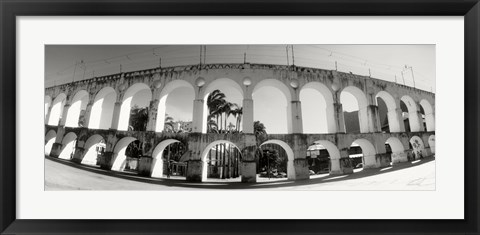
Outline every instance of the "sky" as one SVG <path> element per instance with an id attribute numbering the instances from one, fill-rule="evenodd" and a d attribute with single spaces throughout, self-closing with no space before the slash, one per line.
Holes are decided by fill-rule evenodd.
<path id="1" fill-rule="evenodd" d="M 327 69 L 335 69 L 335 63 L 339 71 L 371 76 L 375 78 L 413 86 L 414 81 L 417 88 L 435 92 L 435 45 L 288 45 L 230 45 L 206 45 L 206 53 L 202 52 L 205 63 L 241 63 L 245 60 L 251 63 L 282 64 L 291 64 L 295 61 L 294 65 Z M 45 50 L 45 86 L 47 87 L 109 74 L 157 67 L 161 64 L 164 67 L 179 65 L 196 64 L 200 62 L 200 45 L 46 45 Z M 275 88 L 268 87 L 260 89 L 253 94 L 254 104 L 254 120 L 260 120 L 267 128 L 268 133 L 287 133 L 286 116 L 286 100 L 282 93 Z M 304 129 L 304 133 L 325 133 L 326 129 L 324 112 L 325 102 L 320 94 L 312 90 L 304 89 L 300 95 L 302 105 Z M 193 107 L 193 92 L 187 88 L 181 88 L 173 91 L 167 99 L 167 107 L 166 112 L 176 120 L 190 121 Z M 225 87 L 220 89 L 226 96 L 228 101 L 242 105 L 242 97 L 238 91 Z M 355 99 L 347 94 L 340 97 L 345 111 L 353 111 L 359 109 Z M 134 99 L 141 107 L 147 103 L 144 99 L 145 95 L 141 92 Z M 230 118 L 228 122 L 235 123 L 234 119 Z M 405 70 L 405 66 L 413 68 Z"/>

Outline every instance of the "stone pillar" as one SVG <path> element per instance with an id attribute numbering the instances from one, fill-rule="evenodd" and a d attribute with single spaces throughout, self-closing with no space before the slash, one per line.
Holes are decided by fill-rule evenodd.
<path id="1" fill-rule="evenodd" d="M 251 135 L 246 135 L 244 136 L 246 145 L 248 146 L 243 149 L 242 150 L 242 159 L 240 171 L 241 173 L 241 182 L 246 183 L 255 183 L 257 180 L 257 167 L 256 163 L 255 154 L 257 149 L 256 144 L 256 139 L 254 135 L 250 134 Z"/>
<path id="2" fill-rule="evenodd" d="M 86 107 L 85 113 L 84 113 L 83 117 L 84 121 L 84 125 L 82 126 L 87 127 L 89 126 L 91 112 L 93 105 L 93 103 L 88 103 Z M 81 120 L 81 117 L 80 118 Z"/>
<path id="3" fill-rule="evenodd" d="M 391 133 L 398 132 L 405 132 L 405 129 L 402 116 L 402 112 L 401 109 L 397 108 L 398 109 L 389 110 L 387 113 L 388 122 L 390 131 Z"/>
<path id="4" fill-rule="evenodd" d="M 303 133 L 302 114 L 301 105 L 301 101 L 295 100 L 293 102 L 292 100 L 290 106 L 289 111 L 292 112 L 286 115 L 291 115 L 291 124 L 292 126 L 291 133 L 298 134 L 299 134 Z"/>
<path id="5" fill-rule="evenodd" d="M 338 175 L 349 174 L 353 173 L 353 167 L 350 159 L 347 150 L 341 150 L 340 153 L 341 158 L 337 159 L 331 159 L 330 162 L 331 165 L 330 170 L 330 175 Z"/>
<path id="6" fill-rule="evenodd" d="M 204 100 L 202 99 L 195 99 L 194 102 L 193 107 L 192 128 L 192 132 L 196 133 L 200 133 L 204 132 L 203 127 L 204 122 L 203 118 L 204 114 Z"/>
<path id="7" fill-rule="evenodd" d="M 203 161 L 195 159 L 196 160 L 190 159 L 187 163 L 186 181 L 198 182 L 202 182 L 202 181 Z"/>
<path id="8" fill-rule="evenodd" d="M 54 143 L 52 146 L 52 148 L 50 153 L 50 157 L 58 158 L 61 152 L 63 145 L 60 143 Z"/>
<path id="9" fill-rule="evenodd" d="M 157 119 L 157 112 L 159 101 L 157 100 L 153 100 L 150 102 L 148 116 L 148 121 L 146 129 L 148 131 L 156 131 Z M 158 117 L 161 118 L 163 117 Z"/>
<path id="10" fill-rule="evenodd" d="M 339 127 L 337 120 L 335 109 L 335 107 L 333 103 L 327 103 L 326 106 L 326 110 L 325 110 L 327 122 L 327 129 L 328 133 L 336 133 Z"/>
<path id="11" fill-rule="evenodd" d="M 59 126 L 65 126 L 66 120 L 67 120 L 68 112 L 69 109 L 71 105 L 69 104 L 65 104 L 63 110 L 62 117 L 61 117 L 59 122 Z"/>
<path id="12" fill-rule="evenodd" d="M 243 99 L 243 105 L 242 124 L 243 133 L 251 134 L 254 133 L 254 106 L 253 99 Z"/>
<path id="13" fill-rule="evenodd" d="M 373 155 L 365 156 L 364 157 L 364 169 L 377 168 L 385 167 L 390 165 L 389 154 L 385 153 L 382 153 Z"/>
<path id="14" fill-rule="evenodd" d="M 107 170 L 111 170 L 112 163 L 112 159 L 114 154 L 113 152 L 104 152 L 104 154 L 99 157 L 99 163 L 101 168 Z"/>
<path id="15" fill-rule="evenodd" d="M 297 158 L 299 159 L 294 159 L 295 178 L 294 180 L 300 180 L 309 179 L 309 174 L 308 161 L 304 158 Z"/>
<path id="16" fill-rule="evenodd" d="M 50 118 L 51 110 L 53 106 L 53 104 L 51 104 L 48 109 L 46 114 L 45 123 L 46 124 L 48 124 Z"/>
<path id="17" fill-rule="evenodd" d="M 341 103 L 335 103 L 333 104 L 334 108 L 334 111 L 335 115 L 334 115 L 336 123 L 336 132 L 339 133 L 344 133 L 346 132 L 344 118 L 343 108 Z"/>
<path id="18" fill-rule="evenodd" d="M 152 170 L 153 158 L 149 156 L 141 156 L 138 162 L 138 174 L 143 176 L 147 176 L 150 177 L 152 173 Z"/>
<path id="19" fill-rule="evenodd" d="M 391 156 L 392 160 L 392 164 L 396 164 L 404 162 L 408 162 L 408 156 L 407 151 L 402 151 L 404 152 L 400 152 L 392 153 Z"/>
<path id="20" fill-rule="evenodd" d="M 121 109 L 122 102 L 115 102 L 114 107 L 112 119 L 111 126 L 110 130 L 111 129 L 118 130 L 119 126 L 120 113 Z"/>
<path id="21" fill-rule="evenodd" d="M 430 114 L 425 114 L 425 118 L 427 131 L 435 131 L 435 118 L 433 113 L 428 113 Z"/>
<path id="22" fill-rule="evenodd" d="M 367 107 L 367 111 L 368 129 L 369 133 L 377 132 L 381 132 L 381 127 L 379 115 L 378 110 L 378 106 L 374 105 L 368 105 Z"/>
<path id="23" fill-rule="evenodd" d="M 83 159 L 85 150 L 84 148 L 80 147 L 76 146 L 78 147 L 75 147 L 74 155 L 73 156 L 72 161 L 76 163 L 81 163 Z"/>
<path id="24" fill-rule="evenodd" d="M 410 128 L 412 132 L 420 132 L 424 131 L 424 129 L 423 125 L 420 111 L 417 111 L 413 112 L 409 112 L 409 118 Z"/>

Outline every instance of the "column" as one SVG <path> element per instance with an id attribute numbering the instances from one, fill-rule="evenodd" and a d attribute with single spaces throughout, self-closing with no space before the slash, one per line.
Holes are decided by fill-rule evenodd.
<path id="1" fill-rule="evenodd" d="M 112 152 L 104 152 L 104 154 L 99 157 L 99 163 L 101 168 L 107 170 L 111 170 L 112 163 L 112 159 L 114 155 L 114 153 Z"/>
<path id="2" fill-rule="evenodd" d="M 150 177 L 152 174 L 153 158 L 150 156 L 141 156 L 138 162 L 138 174 L 144 176 Z"/>
<path id="3" fill-rule="evenodd" d="M 91 114 L 92 106 L 93 108 L 93 103 L 88 103 L 86 107 L 86 108 L 85 112 L 83 116 L 84 120 L 84 124 L 83 125 L 84 127 L 88 127 L 89 125 L 90 118 Z M 80 119 L 82 118 L 81 116 Z"/>
<path id="4" fill-rule="evenodd" d="M 391 133 L 398 132 L 405 132 L 405 129 L 402 116 L 402 112 L 400 108 L 396 108 L 398 109 L 393 109 L 388 111 L 387 114 L 389 129 Z"/>
<path id="5" fill-rule="evenodd" d="M 325 110 L 327 122 L 327 129 L 328 133 L 336 133 L 338 129 L 337 120 L 335 111 L 335 107 L 333 103 L 327 103 L 326 106 L 326 110 Z"/>
<path id="6" fill-rule="evenodd" d="M 150 102 L 148 116 L 148 121 L 146 129 L 148 131 L 156 131 L 157 120 L 157 112 L 159 101 L 157 100 L 153 100 Z M 158 117 L 159 118 L 164 120 L 164 117 Z"/>
<path id="7" fill-rule="evenodd" d="M 381 132 L 381 127 L 378 110 L 378 106 L 374 105 L 369 105 L 368 107 L 367 105 L 367 109 L 368 127 L 369 133 L 377 132 Z"/>
<path id="8" fill-rule="evenodd" d="M 292 112 L 287 115 L 291 115 L 291 132 L 288 133 L 296 133 L 300 134 L 303 133 L 302 114 L 301 105 L 301 101 L 296 100 L 291 102 L 289 111 Z"/>
<path id="9" fill-rule="evenodd" d="M 243 105 L 242 124 L 242 129 L 243 133 L 252 134 L 254 133 L 254 106 L 253 99 L 244 99 L 243 101 Z"/>
<path id="10" fill-rule="evenodd" d="M 408 149 L 407 151 L 395 152 L 394 151 L 391 155 L 392 160 L 392 164 L 396 164 L 404 162 L 408 162 Z"/>
<path id="11" fill-rule="evenodd" d="M 203 166 L 204 162 L 202 160 L 198 159 L 191 159 L 187 161 L 187 166 L 186 179 L 187 181 L 198 182 L 202 182 L 202 178 Z"/>
<path id="12" fill-rule="evenodd" d="M 241 182 L 244 183 L 255 183 L 257 179 L 256 172 L 257 168 L 255 156 L 256 149 L 257 149 L 255 145 L 252 145 L 248 146 L 242 150 L 242 159 L 240 168 L 241 178 Z M 251 139 L 251 136 L 246 137 Z M 255 136 L 252 137 L 255 138 Z"/>
<path id="13" fill-rule="evenodd" d="M 61 117 L 59 122 L 59 126 L 65 126 L 66 121 L 67 119 L 68 111 L 71 105 L 69 104 L 65 104 L 63 110 L 62 117 Z"/>
<path id="14" fill-rule="evenodd" d="M 46 117 L 45 120 L 45 124 L 49 125 L 48 124 L 48 122 L 50 118 L 51 110 L 53 106 L 53 105 L 54 104 L 50 105 L 47 111 Z"/>
<path id="15" fill-rule="evenodd" d="M 422 120 L 420 111 L 417 111 L 413 112 L 409 112 L 409 119 L 410 127 L 412 132 L 420 132 L 424 131 L 423 123 Z"/>
<path id="16" fill-rule="evenodd" d="M 76 163 L 81 163 L 83 159 L 84 155 L 84 150 L 85 152 L 84 148 L 80 147 L 76 146 L 78 147 L 75 147 L 75 151 L 73 156 L 72 161 Z"/>
<path id="17" fill-rule="evenodd" d="M 111 126 L 110 130 L 111 129 L 118 130 L 119 121 L 120 117 L 120 114 L 122 102 L 117 102 L 119 101 L 115 102 L 114 107 Z"/>
<path id="18" fill-rule="evenodd" d="M 193 107 L 192 128 L 192 132 L 197 133 L 201 133 L 206 131 L 203 129 L 204 125 L 204 100 L 202 99 L 195 99 L 194 102 Z"/>
<path id="19" fill-rule="evenodd" d="M 433 113 L 427 113 L 429 114 L 425 114 L 425 118 L 427 131 L 435 131 L 435 118 Z"/>
<path id="20" fill-rule="evenodd" d="M 353 173 L 353 167 L 347 150 L 346 149 L 340 151 L 340 158 L 331 158 L 330 163 L 331 161 L 330 174 L 331 175 L 338 175 L 349 174 Z"/>
<path id="21" fill-rule="evenodd" d="M 334 110 L 334 115 L 336 123 L 335 122 L 336 128 L 336 132 L 339 133 L 344 133 L 346 132 L 345 127 L 344 117 L 343 108 L 341 103 L 335 103 L 333 104 Z"/>

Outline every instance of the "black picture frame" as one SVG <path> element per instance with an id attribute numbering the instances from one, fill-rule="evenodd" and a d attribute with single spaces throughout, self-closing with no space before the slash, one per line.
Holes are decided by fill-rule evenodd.
<path id="1" fill-rule="evenodd" d="M 216 0 L 139 1 L 129 0 L 98 1 L 12 0 L 1 0 L 0 5 L 1 16 L 0 111 L 0 230 L 2 234 L 55 234 L 91 234 L 198 234 L 331 234 L 376 233 L 387 234 L 400 233 L 417 234 L 422 233 L 479 234 L 479 182 L 478 137 L 479 74 L 480 36 L 480 5 L 477 0 L 340 0 L 335 1 L 329 0 L 282 0 L 270 1 L 232 0 L 227 2 Z M 353 16 L 374 15 L 421 15 L 426 16 L 449 15 L 464 16 L 465 22 L 465 172 L 465 219 L 461 220 L 120 220 L 24 220 L 16 219 L 16 71 L 16 16 L 49 16 L 51 15 L 121 16 L 126 15 L 142 16 L 151 15 L 193 15 L 197 16 L 212 15 L 265 15 L 270 16 L 293 15 L 349 15 Z"/>

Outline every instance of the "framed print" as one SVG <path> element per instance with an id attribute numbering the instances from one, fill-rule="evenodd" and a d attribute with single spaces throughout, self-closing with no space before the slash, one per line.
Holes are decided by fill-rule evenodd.
<path id="1" fill-rule="evenodd" d="M 231 2 L 227 3 L 178 1 L 116 2 L 49 1 L 19 2 L 3 1 L 2 7 L 1 152 L 1 231 L 6 234 L 27 233 L 126 233 L 139 234 L 234 233 L 238 234 L 303 233 L 316 234 L 339 233 L 439 233 L 478 234 L 477 114 L 479 10 L 478 2 L 433 1 L 339 2 Z"/>

